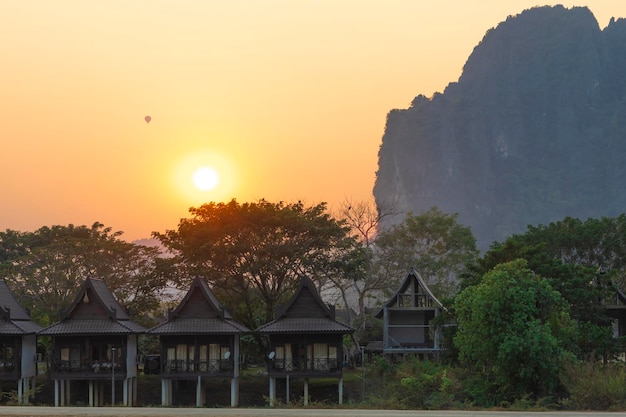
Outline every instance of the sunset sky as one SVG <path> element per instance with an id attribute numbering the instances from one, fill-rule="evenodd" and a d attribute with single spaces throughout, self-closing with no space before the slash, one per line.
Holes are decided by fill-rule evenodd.
<path id="1" fill-rule="evenodd" d="M 604 29 L 611 17 L 626 17 L 626 0 L 540 2 L 511 0 L 443 1 L 405 0 L 314 0 L 168 1 L 0 0 L 0 229 L 27 231 L 58 224 L 90 225 L 96 221 L 123 232 L 126 240 L 150 237 L 151 232 L 175 228 L 180 218 L 188 216 L 188 208 L 210 201 L 301 200 L 310 205 L 325 201 L 333 211 L 344 201 L 370 200 L 387 112 L 395 108 L 407 108 L 415 95 L 442 92 L 448 83 L 457 81 L 467 58 L 486 32 L 508 17 L 540 4 L 587 5 Z M 196 167 L 213 167 L 220 179 L 210 191 L 196 188 L 192 180 Z"/>

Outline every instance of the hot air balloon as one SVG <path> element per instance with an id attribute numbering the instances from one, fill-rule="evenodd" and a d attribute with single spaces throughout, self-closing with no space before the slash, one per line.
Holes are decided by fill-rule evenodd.
<path id="1" fill-rule="evenodd" d="M 146 123 L 150 123 L 151 119 L 151 116 L 148 115 L 147 117 L 146 115 L 144 119 Z"/>

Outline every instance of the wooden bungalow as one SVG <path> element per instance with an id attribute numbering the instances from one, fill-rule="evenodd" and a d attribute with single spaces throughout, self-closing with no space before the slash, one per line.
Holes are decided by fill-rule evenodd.
<path id="1" fill-rule="evenodd" d="M 615 290 L 613 296 L 604 304 L 607 311 L 607 315 L 613 319 L 613 335 L 616 337 L 626 336 L 626 295 L 614 284 L 613 286 Z"/>
<path id="2" fill-rule="evenodd" d="M 626 296 L 615 283 L 611 283 L 614 290 L 613 296 L 605 301 L 605 307 L 608 315 L 612 320 L 613 338 L 624 338 L 626 335 Z M 618 348 L 620 359 L 626 361 L 626 346 L 623 342 L 619 342 Z"/>
<path id="3" fill-rule="evenodd" d="M 273 406 L 276 398 L 276 379 L 285 379 L 286 393 L 286 402 L 289 402 L 289 378 L 300 378 L 304 380 L 304 404 L 308 405 L 308 383 L 310 378 L 338 378 L 339 405 L 343 402 L 343 336 L 352 333 L 354 329 L 336 320 L 334 308 L 327 305 L 322 301 L 312 281 L 303 277 L 293 297 L 277 312 L 276 320 L 259 327 L 256 331 L 269 337 L 270 349 L 268 366 L 270 406 Z"/>
<path id="4" fill-rule="evenodd" d="M 131 321 L 128 315 L 102 280 L 87 279 L 80 288 L 74 301 L 62 316 L 62 320 L 42 330 L 38 335 L 51 337 L 53 348 L 51 355 L 51 377 L 54 381 L 55 393 L 55 406 L 65 406 L 71 403 L 70 390 L 72 382 L 88 383 L 88 405 L 93 406 L 101 406 L 105 403 L 104 393 L 106 388 L 111 390 L 111 405 L 115 405 L 116 386 L 122 385 L 122 401 L 125 406 L 136 406 L 137 394 L 137 335 L 146 332 L 143 327 Z"/>
<path id="5" fill-rule="evenodd" d="M 148 334 L 160 335 L 161 356 L 160 373 L 162 392 L 162 406 L 172 406 L 173 381 L 196 381 L 196 406 L 201 407 L 206 403 L 205 381 L 210 378 L 231 378 L 231 407 L 239 406 L 239 349 L 240 335 L 251 332 L 246 327 L 234 321 L 231 315 L 221 305 L 204 280 L 196 278 L 181 303 L 170 313 L 167 321 L 149 330 Z"/>
<path id="6" fill-rule="evenodd" d="M 376 314 L 376 318 L 383 318 L 383 337 L 382 352 L 386 355 L 395 355 L 416 354 L 437 359 L 442 348 L 440 326 L 433 323 L 434 318 L 439 315 L 443 307 L 441 303 L 432 293 L 422 278 L 415 270 L 411 269 L 396 292 Z"/>
<path id="7" fill-rule="evenodd" d="M 31 321 L 29 314 L 24 310 L 14 297 L 5 281 L 0 279 L 0 382 L 17 382 L 18 403 L 23 404 L 28 403 L 29 397 L 33 395 L 35 386 L 35 379 L 37 372 L 36 341 L 36 333 L 41 330 L 41 326 Z"/>

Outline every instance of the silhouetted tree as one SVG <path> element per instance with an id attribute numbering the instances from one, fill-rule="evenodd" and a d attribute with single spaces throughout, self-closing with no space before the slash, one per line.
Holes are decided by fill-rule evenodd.
<path id="1" fill-rule="evenodd" d="M 70 225 L 62 226 L 43 227 L 33 232 L 18 232 L 12 231 L 0 232 L 0 257 L 3 261 L 0 270 L 1 278 L 5 279 L 23 306 L 31 311 L 32 319 L 44 325 L 57 321 L 62 310 L 69 306 L 77 289 L 87 277 L 104 280 L 123 306 L 129 309 L 137 321 L 149 323 L 149 317 L 157 310 L 161 300 L 161 294 L 167 284 L 167 277 L 159 272 L 159 249 L 131 244 L 120 239 L 122 232 L 114 232 L 100 223 L 94 223 L 91 227 Z"/>
<path id="2" fill-rule="evenodd" d="M 227 203 L 212 202 L 190 210 L 192 217 L 181 220 L 177 229 L 153 234 L 175 255 L 172 261 L 186 273 L 179 277 L 179 285 L 184 289 L 192 276 L 201 276 L 209 282 L 223 303 L 239 321 L 253 329 L 273 319 L 276 308 L 291 295 L 301 276 L 307 276 L 315 281 L 325 277 L 319 271 L 328 271 L 336 259 L 336 248 L 343 247 L 348 231 L 347 227 L 327 214 L 325 202 L 307 208 L 302 202 L 292 203 L 272 203 L 265 200 L 240 204 L 234 199 Z"/>

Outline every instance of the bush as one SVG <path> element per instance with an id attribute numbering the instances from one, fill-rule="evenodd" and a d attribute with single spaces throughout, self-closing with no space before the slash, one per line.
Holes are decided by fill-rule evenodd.
<path id="1" fill-rule="evenodd" d="M 570 362 L 564 368 L 562 381 L 569 394 L 568 398 L 562 401 L 564 407 L 569 409 L 584 410 L 626 410 L 626 377 L 625 364 L 621 362 L 604 365 L 599 362 Z"/>
<path id="2" fill-rule="evenodd" d="M 421 361 L 413 356 L 394 363 L 384 358 L 378 358 L 368 370 L 369 375 L 368 386 L 372 388 L 368 393 L 365 406 L 387 409 L 445 409 L 461 407 L 464 399 L 463 389 L 457 376 L 458 372 L 453 368 L 428 361 Z"/>

